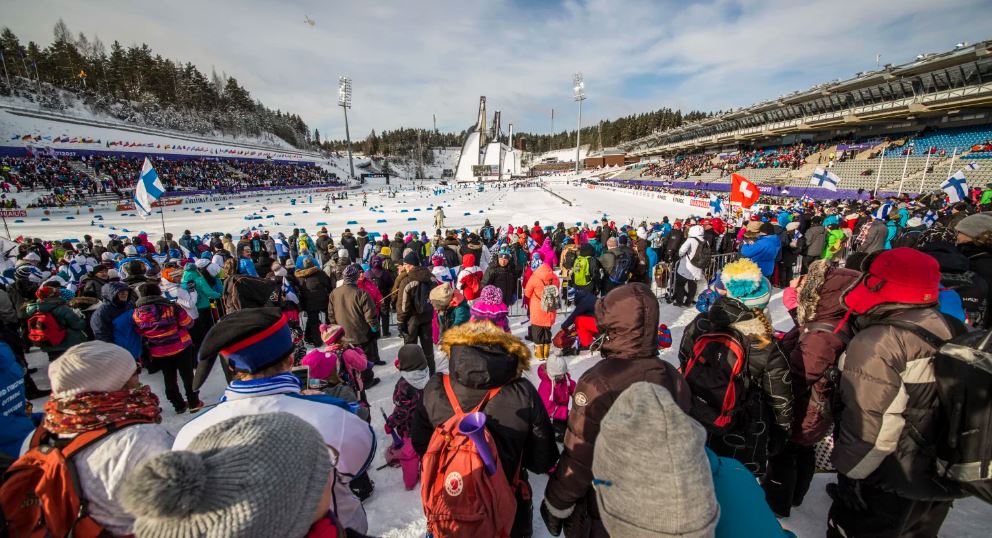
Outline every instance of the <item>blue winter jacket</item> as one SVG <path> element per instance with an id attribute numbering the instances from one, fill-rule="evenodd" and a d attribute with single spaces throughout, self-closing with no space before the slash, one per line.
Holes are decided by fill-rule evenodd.
<path id="1" fill-rule="evenodd" d="M 774 235 L 767 235 L 758 238 L 754 243 L 745 243 L 741 248 L 741 255 L 752 260 L 760 268 L 762 273 L 766 278 L 770 278 L 774 271 L 775 261 L 781 246 L 778 236 Z"/>
<path id="2" fill-rule="evenodd" d="M 895 221 L 890 220 L 886 222 L 887 230 L 887 234 L 885 242 L 885 249 L 887 250 L 892 248 L 892 240 L 897 236 L 899 229 Z"/>
<path id="3" fill-rule="evenodd" d="M 140 358 L 143 350 L 141 337 L 135 330 L 132 314 L 134 309 L 133 294 L 127 301 L 120 303 L 115 296 L 122 291 L 130 291 L 129 286 L 122 282 L 109 282 L 102 287 L 101 294 L 102 301 L 90 319 L 90 325 L 96 339 L 102 341 L 118 345 L 126 349 L 136 360 Z"/>
<path id="4" fill-rule="evenodd" d="M 750 471 L 741 463 L 735 459 L 716 456 L 710 449 L 706 448 L 706 454 L 709 461 L 717 501 L 720 507 L 720 514 L 715 534 L 715 538 L 788 537 L 795 538 L 794 534 L 783 529 L 765 500 L 764 492 Z"/>
<path id="5" fill-rule="evenodd" d="M 0 341 L 0 391 L 3 395 L 0 405 L 0 453 L 16 459 L 19 455 L 21 446 L 26 437 L 34 430 L 35 424 L 26 413 L 27 407 L 27 402 L 25 394 L 24 377 L 25 372 L 17 362 L 12 350 L 7 343 Z"/>
<path id="6" fill-rule="evenodd" d="M 253 259 L 241 257 L 238 262 L 238 273 L 243 275 L 247 275 L 255 277 L 258 277 L 257 271 L 256 271 L 254 263 L 252 260 Z"/>

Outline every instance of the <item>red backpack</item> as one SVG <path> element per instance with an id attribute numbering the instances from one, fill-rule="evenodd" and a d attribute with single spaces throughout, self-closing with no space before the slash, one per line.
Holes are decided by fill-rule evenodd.
<path id="1" fill-rule="evenodd" d="M 8 535 L 23 538 L 41 538 L 56 537 L 93 538 L 109 535 L 103 527 L 90 517 L 87 500 L 83 498 L 75 468 L 70 459 L 82 449 L 128 425 L 150 422 L 145 420 L 129 419 L 78 435 L 66 444 L 50 443 L 50 433 L 39 426 L 30 439 L 30 449 L 10 466 L 5 475 L 3 484 L 0 488 L 0 507 Z"/>
<path id="2" fill-rule="evenodd" d="M 480 410 L 499 392 L 499 388 L 490 389 L 478 404 L 466 413 L 462 410 L 452 389 L 449 376 L 444 374 L 443 381 L 446 394 L 455 414 L 436 428 L 422 460 L 422 502 L 427 522 L 428 532 L 437 537 L 501 538 L 510 536 L 516 510 L 516 501 L 513 488 L 504 473 L 494 441 L 488 429 L 484 429 L 484 438 L 496 462 L 496 472 L 490 476 L 473 441 L 459 432 L 459 421 L 468 414 Z"/>
<path id="3" fill-rule="evenodd" d="M 27 319 L 28 336 L 28 340 L 39 346 L 57 346 L 63 342 L 66 336 L 66 329 L 60 325 L 54 316 L 49 312 L 42 312 L 38 311 Z"/>

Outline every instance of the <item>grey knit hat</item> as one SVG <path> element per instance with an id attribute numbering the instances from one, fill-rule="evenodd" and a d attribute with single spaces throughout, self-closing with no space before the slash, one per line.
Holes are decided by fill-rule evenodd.
<path id="1" fill-rule="evenodd" d="M 122 505 L 135 517 L 134 533 L 142 538 L 231 537 L 304 537 L 311 526 L 331 472 L 331 463 L 327 447 L 317 430 L 301 419 L 288 413 L 271 413 L 230 418 L 205 429 L 191 442 L 187 450 L 162 453 L 143 462 L 126 479 L 123 485 Z"/>
<path id="2" fill-rule="evenodd" d="M 978 238 L 983 232 L 992 231 L 992 212 L 983 212 L 964 217 L 955 227 L 955 231 L 972 238 Z"/>
<path id="3" fill-rule="evenodd" d="M 719 506 L 715 497 L 712 475 L 704 448 L 706 434 L 702 427 L 679 408 L 666 388 L 646 382 L 637 382 L 623 392 L 604 417 L 595 447 L 593 469 L 598 505 L 603 522 L 610 535 L 633 538 L 678 536 L 685 538 L 713 537 L 719 517 Z M 650 473 L 645 466 L 650 462 Z"/>

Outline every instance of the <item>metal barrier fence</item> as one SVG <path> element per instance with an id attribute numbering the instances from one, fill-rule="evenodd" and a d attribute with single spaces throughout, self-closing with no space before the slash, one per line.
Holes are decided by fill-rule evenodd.
<path id="1" fill-rule="evenodd" d="M 679 265 L 684 262 L 682 257 L 674 263 L 668 265 L 668 271 L 663 283 L 654 282 L 656 295 L 660 298 L 669 298 L 675 289 L 676 276 Z M 740 253 L 736 252 L 720 254 L 711 256 L 710 263 L 704 270 L 705 281 L 708 282 L 714 277 L 717 272 L 722 271 L 723 267 L 732 262 L 740 258 Z M 691 300 L 695 300 L 694 296 Z"/>

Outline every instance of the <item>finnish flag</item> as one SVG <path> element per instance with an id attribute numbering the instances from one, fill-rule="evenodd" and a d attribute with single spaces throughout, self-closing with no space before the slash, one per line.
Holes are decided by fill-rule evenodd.
<path id="1" fill-rule="evenodd" d="M 965 168 L 970 171 L 975 171 L 981 168 L 980 167 L 976 162 L 972 162 L 968 164 L 967 164 Z"/>
<path id="2" fill-rule="evenodd" d="M 816 186 L 828 189 L 835 192 L 840 179 L 837 175 L 822 168 L 819 167 L 815 169 L 810 181 L 810 184 Z"/>
<path id="3" fill-rule="evenodd" d="M 164 187 L 149 159 L 146 157 L 135 189 L 134 198 L 135 207 L 139 210 L 139 214 L 143 219 L 151 214 L 152 207 L 152 203 L 160 198 L 164 193 Z"/>
<path id="4" fill-rule="evenodd" d="M 968 187 L 967 180 L 964 175 L 963 171 L 959 170 L 941 185 L 942 190 L 947 194 L 951 203 L 963 201 L 968 199 Z"/>

